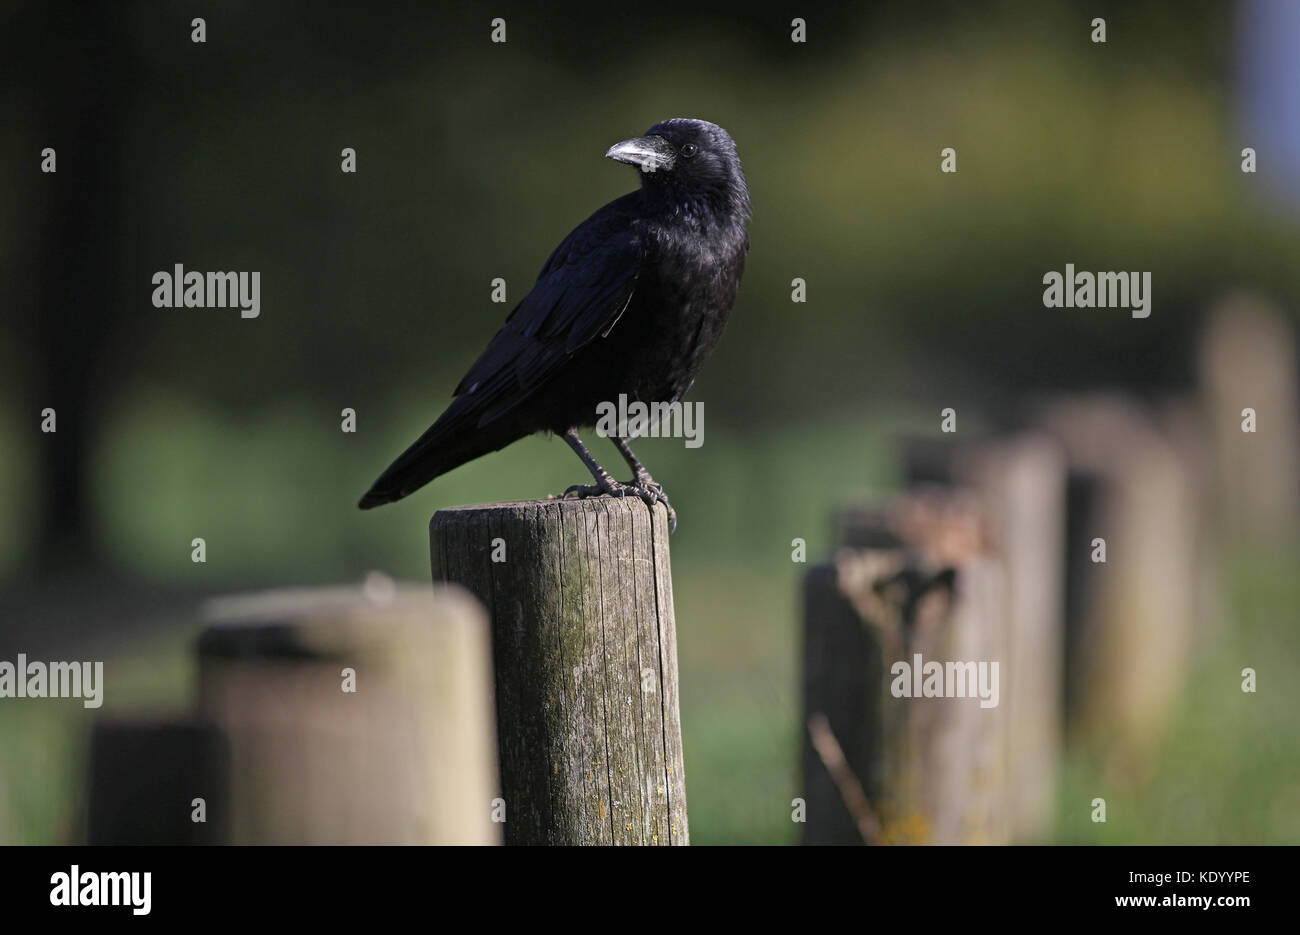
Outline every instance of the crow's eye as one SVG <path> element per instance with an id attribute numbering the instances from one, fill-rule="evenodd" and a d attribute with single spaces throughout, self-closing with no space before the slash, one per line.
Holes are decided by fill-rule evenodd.
<path id="1" fill-rule="evenodd" d="M 683 157 L 689 158 L 695 155 L 698 150 L 697 146 L 692 143 L 686 143 L 680 148 L 680 152 Z"/>

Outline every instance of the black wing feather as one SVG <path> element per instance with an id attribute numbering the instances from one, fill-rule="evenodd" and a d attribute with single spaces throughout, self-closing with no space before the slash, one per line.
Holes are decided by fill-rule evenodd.
<path id="1" fill-rule="evenodd" d="M 631 214 L 619 198 L 571 232 L 549 257 L 532 289 L 518 305 L 454 391 L 462 408 L 478 410 L 477 426 L 483 427 L 515 407 L 574 353 L 592 341 L 609 334 L 632 298 L 645 252 Z"/>

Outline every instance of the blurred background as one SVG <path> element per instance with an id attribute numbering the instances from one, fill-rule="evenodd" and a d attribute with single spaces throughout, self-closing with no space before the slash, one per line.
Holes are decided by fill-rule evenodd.
<path id="1" fill-rule="evenodd" d="M 942 408 L 954 407 L 962 435 L 1015 428 L 1044 399 L 1103 391 L 1153 415 L 1185 403 L 1208 440 L 1247 405 L 1232 390 L 1258 376 L 1295 419 L 1293 336 L 1300 291 L 1300 5 L 1290 2 L 868 2 L 839 6 L 566 3 L 562 16 L 532 4 L 383 4 L 362 10 L 275 3 L 78 3 L 0 2 L 0 616 L 0 658 L 105 659 L 106 714 L 187 704 L 201 597 L 245 588 L 358 580 L 371 568 L 416 581 L 429 577 L 428 518 L 440 506 L 544 496 L 585 478 L 563 442 L 534 437 L 458 470 L 397 505 L 362 514 L 354 504 L 377 474 L 430 423 L 509 309 L 490 300 L 496 276 L 521 298 L 554 245 L 593 210 L 637 184 L 631 170 L 601 159 L 606 147 L 672 115 L 717 121 L 736 138 L 753 194 L 752 250 L 731 326 L 690 396 L 705 403 L 705 445 L 648 439 L 637 451 L 669 491 L 682 521 L 672 541 L 687 785 L 693 843 L 796 843 L 789 802 L 799 794 L 801 564 L 791 562 L 792 540 L 805 539 L 812 562 L 833 554 L 832 511 L 897 489 L 904 481 L 899 439 L 938 435 Z M 1224 520 L 1232 505 L 1204 499 L 1218 596 L 1170 717 L 1148 744 L 1144 767 L 1125 772 L 1085 740 L 1066 745 L 1050 841 L 1095 843 L 1300 843 L 1300 658 L 1295 504 L 1279 493 L 1264 525 Z M 71 703 L 0 700 L 0 841 L 72 843 L 82 838 L 86 739 L 94 713 Z M 262 315 L 243 321 L 236 310 L 153 308 L 151 275 L 179 263 L 192 270 L 260 270 Z M 1123 310 L 1043 308 L 1043 274 L 1076 268 L 1152 272 L 1152 315 L 1138 321 Z M 1284 454 L 1244 468 L 1205 448 L 1213 471 L 1288 480 L 1296 426 L 1260 417 L 1259 433 Z M 1236 307 L 1249 307 L 1256 338 L 1229 364 L 1214 364 Z M 1123 789 L 1123 819 L 1092 823 L 1086 804 L 1102 787 Z M 1242 695 L 1235 672 L 1258 668 L 1261 692 Z M 192 16 L 206 16 L 207 42 L 190 42 Z M 489 42 L 491 18 L 506 19 L 508 42 Z M 957 150 L 957 173 L 938 171 L 943 148 Z M 807 43 L 790 42 L 794 15 L 807 20 Z M 44 147 L 57 150 L 57 174 L 39 171 Z M 340 172 L 342 148 L 356 149 L 357 173 Z M 343 408 L 356 409 L 356 433 L 339 431 Z M 207 563 L 191 562 L 193 538 L 207 540 Z M 1106 18 L 1106 43 L 1091 42 L 1093 17 Z M 44 408 L 57 410 L 57 433 L 41 433 Z M 792 279 L 807 281 L 807 302 L 791 302 Z M 1242 172 L 1243 148 L 1257 151 L 1258 172 Z"/>

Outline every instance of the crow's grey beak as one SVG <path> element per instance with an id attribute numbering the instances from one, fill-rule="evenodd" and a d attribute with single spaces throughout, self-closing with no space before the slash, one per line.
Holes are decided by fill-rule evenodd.
<path id="1" fill-rule="evenodd" d="M 676 150 L 665 138 L 658 136 L 648 136 L 621 142 L 609 148 L 604 156 L 611 159 L 640 167 L 643 172 L 650 172 L 671 169 L 676 160 Z"/>

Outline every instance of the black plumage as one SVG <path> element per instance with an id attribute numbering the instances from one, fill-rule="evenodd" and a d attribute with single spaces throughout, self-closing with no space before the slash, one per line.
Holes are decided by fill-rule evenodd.
<path id="1" fill-rule="evenodd" d="M 537 431 L 562 434 L 591 470 L 597 484 L 569 488 L 578 495 L 637 495 L 649 502 L 664 502 L 676 520 L 662 490 L 631 452 L 625 439 L 613 439 L 635 474 L 630 484 L 617 483 L 594 459 L 578 437 L 577 429 L 595 424 L 598 404 L 626 398 L 648 403 L 677 401 L 687 391 L 722 334 L 739 287 L 748 248 L 749 192 L 733 140 L 721 127 L 701 120 L 673 119 L 652 126 L 645 136 L 615 145 L 605 155 L 641 169 L 641 188 L 606 205 L 572 231 L 551 254 L 532 289 L 517 306 L 455 390 L 455 398 L 443 415 L 382 474 L 358 504 L 365 509 L 398 500 L 449 470 Z"/>

